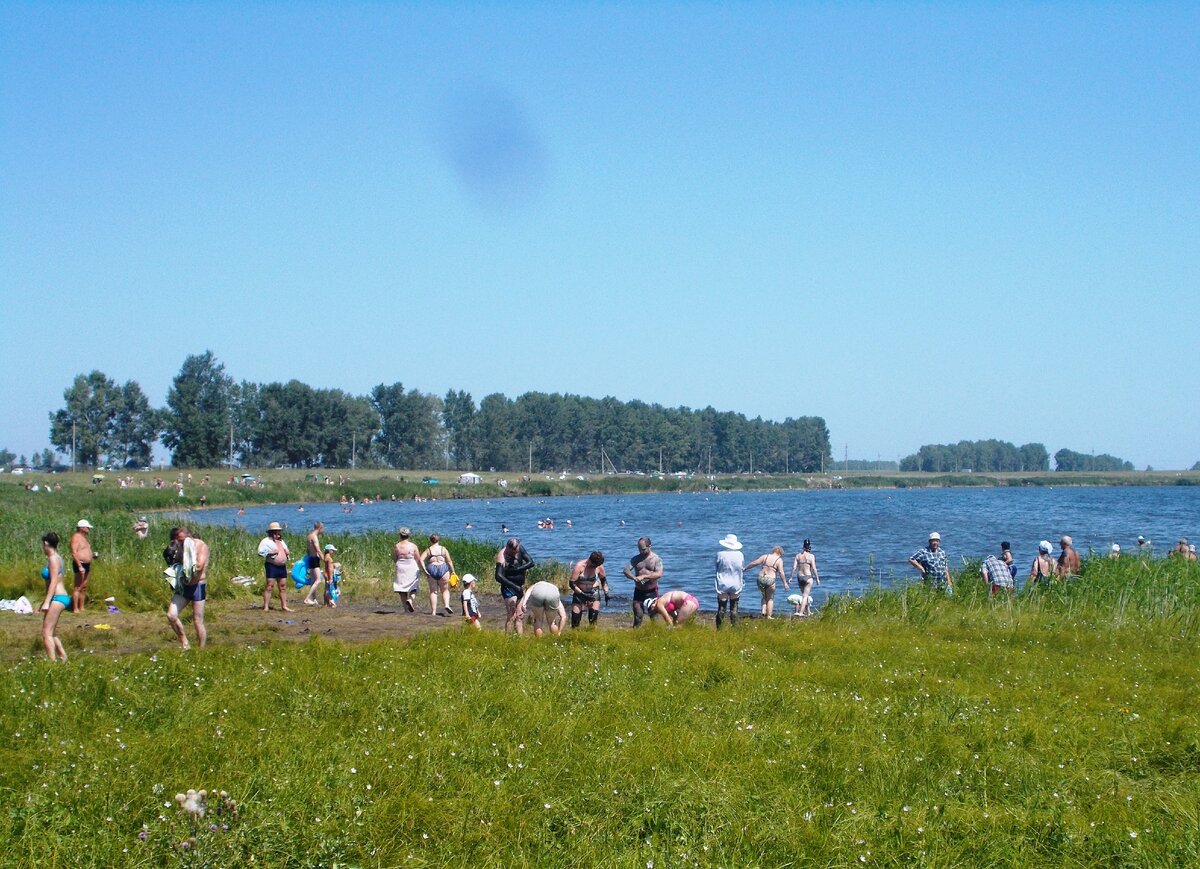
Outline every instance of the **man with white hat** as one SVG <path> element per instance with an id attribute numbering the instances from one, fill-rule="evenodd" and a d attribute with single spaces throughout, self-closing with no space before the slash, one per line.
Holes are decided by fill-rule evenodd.
<path id="1" fill-rule="evenodd" d="M 287 566 L 290 556 L 290 552 L 283 538 L 283 527 L 277 522 L 270 522 L 267 528 L 267 535 L 260 541 L 257 552 L 263 558 L 266 582 L 264 593 L 264 611 L 270 611 L 271 594 L 273 586 L 277 587 L 281 609 L 285 612 L 291 612 L 286 600 L 286 584 L 288 576 Z"/>
<path id="2" fill-rule="evenodd" d="M 715 588 L 717 595 L 717 606 L 716 627 L 720 629 L 727 608 L 729 612 L 730 625 L 736 625 L 740 596 L 744 586 L 744 557 L 741 551 L 743 546 L 735 535 L 730 533 L 718 541 L 721 548 L 716 555 L 715 566 L 716 571 Z"/>
<path id="3" fill-rule="evenodd" d="M 82 519 L 77 522 L 76 529 L 69 540 L 74 578 L 72 597 L 72 607 L 74 613 L 83 613 L 87 589 L 91 574 L 91 568 L 95 555 L 90 545 L 89 534 L 93 527 L 88 520 Z"/>
<path id="4" fill-rule="evenodd" d="M 945 589 L 948 594 L 953 593 L 953 581 L 948 566 L 948 557 L 940 545 L 940 534 L 935 531 L 929 535 L 927 547 L 919 550 L 910 557 L 909 563 L 920 571 L 926 584 L 937 590 Z"/>

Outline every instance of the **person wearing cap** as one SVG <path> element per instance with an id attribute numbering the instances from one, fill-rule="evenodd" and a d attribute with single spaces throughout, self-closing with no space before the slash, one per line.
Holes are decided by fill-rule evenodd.
<path id="1" fill-rule="evenodd" d="M 481 630 L 479 607 L 476 595 L 476 578 L 469 573 L 462 576 L 461 606 L 464 619 L 478 630 Z"/>
<path id="2" fill-rule="evenodd" d="M 288 577 L 287 564 L 291 554 L 283 537 L 283 529 L 279 522 L 270 522 L 267 528 L 267 534 L 259 543 L 257 553 L 263 558 L 266 583 L 264 591 L 264 611 L 269 611 L 272 587 L 277 586 L 281 610 L 285 612 L 292 612 L 286 601 L 286 585 Z"/>
<path id="3" fill-rule="evenodd" d="M 324 546 L 322 558 L 322 570 L 324 577 L 323 603 L 332 608 L 336 608 L 338 598 L 340 597 L 341 565 L 336 561 L 333 553 L 338 552 L 337 547 L 330 543 Z"/>
<path id="4" fill-rule="evenodd" d="M 69 541 L 74 579 L 72 594 L 72 609 L 76 614 L 84 612 L 84 608 L 95 555 L 90 544 L 89 534 L 93 527 L 88 520 L 82 519 L 77 522 L 76 529 Z"/>
<path id="5" fill-rule="evenodd" d="M 1013 593 L 1014 585 L 1012 573 L 1002 556 L 998 556 L 994 554 L 988 554 L 982 564 L 981 571 L 984 581 L 990 586 L 990 593 L 993 597 L 1002 590 L 1010 595 Z"/>
<path id="6" fill-rule="evenodd" d="M 1068 535 L 1063 535 L 1060 539 L 1061 550 L 1057 560 L 1056 569 L 1057 574 L 1064 579 L 1079 575 L 1081 566 L 1079 554 L 1073 547 L 1073 539 Z"/>
<path id="7" fill-rule="evenodd" d="M 141 540 L 147 537 L 149 528 L 147 518 L 146 516 L 140 516 L 133 524 L 132 529 L 137 539 Z"/>
<path id="8" fill-rule="evenodd" d="M 929 535 L 927 546 L 915 552 L 909 559 L 909 563 L 920 571 L 925 582 L 929 586 L 939 591 L 945 589 L 947 593 L 953 593 L 953 581 L 948 566 L 948 558 L 940 543 L 940 534 L 935 531 Z"/>
<path id="9" fill-rule="evenodd" d="M 395 567 L 393 590 L 399 594 L 407 612 L 415 612 L 415 596 L 419 588 L 420 574 L 423 568 L 420 559 L 420 550 L 411 540 L 411 530 L 406 527 L 401 527 L 398 532 L 400 538 L 393 548 L 393 559 Z"/>
<path id="10" fill-rule="evenodd" d="M 541 580 L 530 586 L 524 593 L 517 607 L 516 614 L 516 628 L 518 634 L 522 634 L 526 614 L 530 615 L 535 637 L 543 636 L 543 623 L 552 634 L 558 635 L 566 624 L 567 616 L 558 587 L 549 581 Z"/>
<path id="11" fill-rule="evenodd" d="M 1052 546 L 1048 540 L 1042 540 L 1038 546 L 1038 553 L 1032 563 L 1026 586 L 1048 583 L 1055 573 L 1055 565 L 1051 556 Z"/>
<path id="12" fill-rule="evenodd" d="M 325 576 L 323 568 L 323 554 L 320 541 L 320 535 L 324 528 L 323 523 L 318 519 L 314 524 L 313 529 L 306 535 L 306 554 L 305 559 L 306 577 L 309 588 L 303 601 L 304 605 L 313 606 L 317 605 L 316 592 L 318 585 L 323 583 Z"/>
<path id="13" fill-rule="evenodd" d="M 514 630 L 521 634 L 521 628 L 517 616 L 518 607 L 524 593 L 526 573 L 534 566 L 534 562 L 518 538 L 510 537 L 498 552 L 495 560 L 494 577 L 499 584 L 506 609 L 505 631 Z"/>
<path id="14" fill-rule="evenodd" d="M 745 563 L 741 543 L 734 534 L 729 533 L 718 541 L 720 548 L 715 557 L 715 590 L 717 594 L 717 605 L 716 628 L 720 630 L 727 609 L 731 626 L 736 625 L 741 592 L 744 587 L 744 571 Z"/>
<path id="15" fill-rule="evenodd" d="M 1169 552 L 1169 557 L 1173 557 L 1177 556 L 1185 560 L 1188 560 L 1189 550 L 1189 544 L 1186 537 L 1181 537 L 1175 547 Z"/>
<path id="16" fill-rule="evenodd" d="M 1152 553 L 1152 542 L 1142 535 L 1137 536 L 1137 554 L 1139 558 L 1150 557 Z"/>
<path id="17" fill-rule="evenodd" d="M 1108 557 L 1112 560 L 1118 560 L 1121 555 L 1121 551 L 1119 543 L 1113 543 L 1110 548 L 1110 552 Z"/>
<path id="18" fill-rule="evenodd" d="M 652 544 L 649 537 L 641 537 L 637 542 L 638 554 L 632 558 L 623 570 L 624 577 L 634 582 L 634 591 L 631 605 L 633 616 L 633 627 L 637 628 L 642 624 L 645 613 L 645 601 L 658 596 L 658 583 L 663 574 L 663 564 L 661 558 L 652 551 Z"/>
<path id="19" fill-rule="evenodd" d="M 791 575 L 797 582 L 797 589 L 801 599 L 792 617 L 811 615 L 811 591 L 814 584 L 821 584 L 810 539 L 804 539 L 802 549 L 794 558 Z M 789 602 L 794 602 L 789 595 Z"/>

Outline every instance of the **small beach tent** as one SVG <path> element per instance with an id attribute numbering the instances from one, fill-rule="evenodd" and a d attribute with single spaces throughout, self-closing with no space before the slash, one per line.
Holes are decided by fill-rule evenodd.
<path id="1" fill-rule="evenodd" d="M 477 474 L 468 472 L 460 475 L 458 479 L 459 484 L 466 485 L 477 485 L 481 483 L 481 477 Z"/>

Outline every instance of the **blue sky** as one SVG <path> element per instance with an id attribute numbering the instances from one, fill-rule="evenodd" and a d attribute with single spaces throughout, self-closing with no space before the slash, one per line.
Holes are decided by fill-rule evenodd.
<path id="1" fill-rule="evenodd" d="M 813 413 L 827 419 L 836 456 L 895 459 L 926 443 L 990 437 L 1116 454 L 1140 466 L 1187 467 L 1200 459 L 1195 298 L 1200 267 L 1200 7 L 1189 4 L 500 4 L 7 3 L 0 7 L 0 293 L 9 328 L 0 348 L 0 445 L 24 453 L 47 446 L 48 419 L 74 375 L 97 368 L 119 381 L 135 378 L 158 404 L 186 355 L 211 349 L 237 380 L 302 382 L 359 393 L 392 381 L 432 393 L 557 391 L 735 411 L 776 419 Z"/>

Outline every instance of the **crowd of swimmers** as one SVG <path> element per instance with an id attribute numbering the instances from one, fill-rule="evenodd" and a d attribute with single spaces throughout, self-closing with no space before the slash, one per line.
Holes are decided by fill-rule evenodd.
<path id="1" fill-rule="evenodd" d="M 557 584 L 543 580 L 527 584 L 527 576 L 535 563 L 518 537 L 509 537 L 494 556 L 494 575 L 505 609 L 505 632 L 523 633 L 528 620 L 536 636 L 581 626 L 584 616 L 593 627 L 611 596 L 604 554 L 597 550 L 571 564 L 569 613 Z M 760 617 L 774 619 L 774 598 L 779 585 L 794 592 L 787 597 L 793 619 L 812 615 L 813 588 L 821 582 L 811 540 L 806 539 L 787 570 L 784 547 L 778 546 L 747 562 L 736 534 L 719 538 L 713 567 L 717 629 L 737 623 L 746 574 L 757 570 Z M 477 578 L 468 573 L 459 578 L 452 555 L 435 533 L 426 548 L 417 547 L 408 528 L 400 528 L 392 553 L 394 572 L 392 587 L 407 612 L 416 613 L 422 573 L 427 579 L 430 615 L 452 617 L 451 590 L 460 588 L 459 614 L 474 628 L 481 629 Z M 318 589 L 324 606 L 338 606 L 343 566 L 336 560 L 337 546 L 322 543 L 323 523 L 317 520 L 306 536 L 305 558 L 289 572 L 290 554 L 280 522 L 270 522 L 257 550 L 264 563 L 263 611 L 269 611 L 275 594 L 284 613 L 293 611 L 287 604 L 287 583 L 309 587 L 302 603 L 316 607 Z M 68 542 L 74 583 L 67 590 L 64 559 L 59 553 L 60 538 L 54 531 L 43 535 L 45 597 L 39 611 L 43 612 L 42 641 L 49 658 L 66 660 L 66 652 L 55 630 L 62 611 L 84 612 L 93 564 L 97 557 L 90 540 L 92 524 L 81 518 Z M 208 640 L 204 620 L 209 546 L 188 527 L 171 528 L 164 555 L 164 576 L 173 593 L 166 617 L 182 648 L 190 648 L 180 614 L 190 606 L 199 646 Z M 701 608 L 696 596 L 681 589 L 660 589 L 664 564 L 645 535 L 637 540 L 637 552 L 622 568 L 622 576 L 632 584 L 631 611 L 633 628 L 641 627 L 647 617 L 673 627 L 691 620 Z M 1079 576 L 1082 561 L 1070 535 L 1062 535 L 1056 557 L 1048 540 L 1041 540 L 1027 576 L 1026 587 Z M 929 587 L 953 595 L 954 580 L 939 532 L 931 532 L 925 545 L 907 560 Z M 992 595 L 1013 594 L 1020 569 L 1006 540 L 982 561 L 980 572 Z M 1182 537 L 1167 556 L 1195 562 L 1195 546 Z M 1139 535 L 1134 557 L 1151 558 L 1152 542 Z M 145 516 L 134 522 L 133 533 L 142 540 L 149 530 Z M 1113 542 L 1106 557 L 1117 560 L 1126 554 Z"/>

